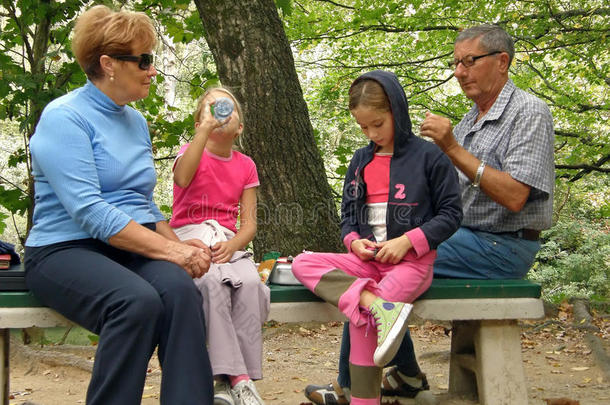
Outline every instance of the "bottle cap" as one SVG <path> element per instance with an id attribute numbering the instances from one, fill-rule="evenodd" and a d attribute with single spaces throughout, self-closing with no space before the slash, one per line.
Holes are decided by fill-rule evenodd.
<path id="1" fill-rule="evenodd" d="M 215 104 L 210 105 L 211 111 L 216 120 L 220 122 L 225 121 L 232 113 L 234 109 L 234 105 L 233 101 L 229 98 L 225 97 L 221 97 L 216 99 Z"/>

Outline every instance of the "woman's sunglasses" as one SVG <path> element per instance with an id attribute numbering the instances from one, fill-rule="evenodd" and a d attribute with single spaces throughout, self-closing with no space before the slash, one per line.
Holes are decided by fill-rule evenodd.
<path id="1" fill-rule="evenodd" d="M 118 60 L 134 62 L 138 62 L 138 67 L 143 70 L 148 70 L 153 63 L 154 55 L 145 53 L 138 56 L 134 55 L 108 55 L 111 57 Z"/>

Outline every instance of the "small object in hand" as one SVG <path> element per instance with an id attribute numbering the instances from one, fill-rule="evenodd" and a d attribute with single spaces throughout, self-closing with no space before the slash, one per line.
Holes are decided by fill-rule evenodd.
<path id="1" fill-rule="evenodd" d="M 214 104 L 210 105 L 211 112 L 217 121 L 224 122 L 232 113 L 234 109 L 234 105 L 233 101 L 229 98 L 225 97 L 221 97 L 216 100 Z"/>

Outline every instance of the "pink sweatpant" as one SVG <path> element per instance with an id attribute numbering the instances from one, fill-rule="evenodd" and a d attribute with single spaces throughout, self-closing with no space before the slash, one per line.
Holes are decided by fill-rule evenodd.
<path id="1" fill-rule="evenodd" d="M 352 253 L 343 254 L 335 253 L 303 253 L 296 257 L 292 264 L 292 272 L 306 287 L 328 302 L 333 303 L 350 320 L 350 370 L 363 374 L 359 376 L 352 376 L 352 381 L 360 381 L 359 386 L 352 385 L 352 405 L 376 405 L 380 404 L 379 388 L 381 381 L 381 370 L 373 363 L 373 355 L 377 345 L 377 332 L 368 310 L 359 305 L 360 295 L 364 289 L 388 301 L 410 303 L 429 288 L 432 281 L 432 271 L 435 254 L 428 254 L 421 260 L 414 259 L 414 255 L 408 255 L 398 264 L 385 264 L 374 261 L 363 261 Z M 370 386 L 364 387 L 362 381 L 370 382 Z"/>

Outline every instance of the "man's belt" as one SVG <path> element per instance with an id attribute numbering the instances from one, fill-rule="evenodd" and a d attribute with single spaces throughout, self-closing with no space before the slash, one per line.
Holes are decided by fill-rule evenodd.
<path id="1" fill-rule="evenodd" d="M 501 232 L 497 234 L 509 236 L 516 238 L 519 238 L 532 241 L 536 241 L 538 240 L 540 236 L 540 232 L 539 230 L 527 229 L 522 229 L 517 231 L 511 232 Z"/>

